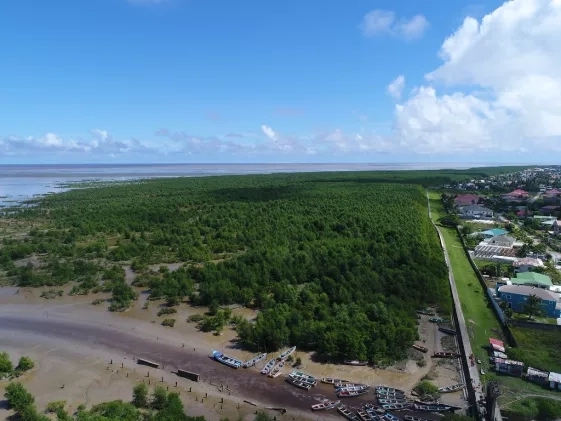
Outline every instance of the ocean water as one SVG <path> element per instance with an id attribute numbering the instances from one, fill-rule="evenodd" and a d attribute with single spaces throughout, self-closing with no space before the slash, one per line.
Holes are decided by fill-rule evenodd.
<path id="1" fill-rule="evenodd" d="M 460 169 L 478 166 L 474 164 L 459 165 L 455 164 L 417 163 L 413 164 L 403 163 L 391 164 L 386 164 L 152 164 L 115 164 L 77 165 L 0 165 L 0 207 L 12 206 L 16 204 L 39 195 L 61 192 L 68 183 L 87 181 L 121 181 L 146 178 L 165 177 L 187 177 L 217 175 L 261 174 L 278 173 L 311 172 L 352 171 L 399 170 L 454 168 Z"/>

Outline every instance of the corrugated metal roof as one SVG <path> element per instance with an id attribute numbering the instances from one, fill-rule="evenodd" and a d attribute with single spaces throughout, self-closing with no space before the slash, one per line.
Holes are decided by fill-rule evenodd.
<path id="1" fill-rule="evenodd" d="M 548 378 L 549 374 L 550 373 L 546 372 L 536 369 L 529 367 L 527 370 L 527 375 L 530 376 L 539 377 Z"/>
<path id="2" fill-rule="evenodd" d="M 509 365 L 513 365 L 522 366 L 525 364 L 522 362 L 500 358 L 496 358 L 495 361 L 496 363 L 500 364 Z"/>
<path id="3" fill-rule="evenodd" d="M 552 372 L 549 373 L 548 381 L 552 382 L 561 383 L 561 374 Z"/>

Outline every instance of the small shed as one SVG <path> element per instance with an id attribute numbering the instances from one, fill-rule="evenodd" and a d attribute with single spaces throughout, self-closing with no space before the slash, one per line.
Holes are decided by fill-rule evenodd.
<path id="1" fill-rule="evenodd" d="M 493 356 L 496 358 L 501 358 L 506 359 L 508 358 L 507 354 L 504 353 L 499 351 L 493 351 Z"/>
<path id="2" fill-rule="evenodd" d="M 531 367 L 528 367 L 526 375 L 526 380 L 537 384 L 542 386 L 548 383 L 549 372 L 545 372 Z"/>
<path id="3" fill-rule="evenodd" d="M 556 389 L 561 390 L 561 374 L 552 372 L 550 372 L 548 378 L 550 388 L 553 389 L 558 388 Z"/>
<path id="4" fill-rule="evenodd" d="M 497 358 L 495 360 L 495 368 L 497 372 L 503 373 L 515 376 L 520 376 L 523 374 L 524 364 L 523 362 L 516 361 L 507 359 Z"/>

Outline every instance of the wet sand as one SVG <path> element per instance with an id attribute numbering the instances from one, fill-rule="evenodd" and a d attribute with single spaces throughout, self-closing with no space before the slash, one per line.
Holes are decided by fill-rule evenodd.
<path id="1" fill-rule="evenodd" d="M 10 335 L 26 335 L 37 343 L 58 344 L 70 341 L 75 348 L 82 347 L 94 355 L 99 351 L 117 364 L 122 363 L 132 371 L 135 367 L 132 357 L 140 357 L 163 364 L 171 385 L 184 381 L 168 373 L 178 368 L 199 373 L 204 382 L 198 383 L 188 382 L 194 393 L 204 393 L 242 404 L 244 398 L 258 403 L 262 407 L 269 406 L 284 407 L 289 410 L 288 419 L 318 419 L 318 415 L 310 412 L 310 405 L 322 399 L 335 399 L 334 389 L 327 385 L 319 385 L 308 392 L 297 389 L 285 382 L 282 375 L 273 380 L 259 374 L 258 369 L 234 370 L 208 358 L 212 347 L 242 359 L 248 358 L 249 354 L 236 348 L 231 342 L 236 333 L 227 329 L 221 337 L 198 332 L 193 324 L 185 323 L 185 313 L 201 313 L 205 310 L 181 305 L 184 313 L 177 317 L 177 327 L 173 329 L 165 328 L 150 321 L 156 319 L 157 303 L 151 303 L 149 311 L 141 309 L 145 297 L 142 296 L 131 311 L 119 314 L 108 313 L 105 306 L 91 306 L 94 296 L 62 297 L 47 301 L 37 296 L 41 293 L 36 290 L 23 290 L 16 296 L 11 289 L 10 293 L 0 294 L 0 337 L 4 338 Z M 303 364 L 302 370 L 318 377 L 337 377 L 373 385 L 384 384 L 409 390 L 426 375 L 431 375 L 435 383 L 441 386 L 457 383 L 458 373 L 452 363 L 439 363 L 430 358 L 433 350 L 441 350 L 441 335 L 434 324 L 428 322 L 424 315 L 420 325 L 420 334 L 430 352 L 421 356 L 427 365 L 420 367 L 412 359 L 404 365 L 381 370 L 364 367 L 354 367 L 311 362 L 311 354 L 298 352 L 297 356 L 302 358 Z M 442 402 L 460 406 L 464 403 L 460 393 L 443 395 Z M 371 392 L 366 397 L 344 401 L 356 408 L 366 402 L 375 402 L 374 396 Z M 221 393 L 208 383 L 228 385 L 230 393 Z M 337 416 L 322 412 L 319 418 L 326 419 Z M 248 317 L 252 317 L 252 310 L 238 309 Z M 111 400 L 114 395 L 110 394 L 104 400 Z M 275 414 L 279 420 L 285 418 Z"/>

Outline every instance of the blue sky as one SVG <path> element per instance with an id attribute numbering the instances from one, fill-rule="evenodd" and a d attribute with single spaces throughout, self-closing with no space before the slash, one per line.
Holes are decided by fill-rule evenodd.
<path id="1" fill-rule="evenodd" d="M 113 162 L 382 162 L 386 161 L 491 162 L 521 162 L 526 158 L 530 141 L 545 149 L 535 159 L 550 159 L 553 152 L 559 156 L 559 123 L 550 122 L 561 114 L 557 105 L 528 113 L 527 109 L 548 93 L 514 92 L 503 81 L 522 81 L 534 74 L 555 80 L 561 62 L 523 72 L 517 64 L 500 72 L 496 69 L 511 62 L 499 54 L 498 38 L 515 43 L 520 30 L 552 13 L 553 1 L 525 0 L 536 8 L 528 11 L 522 0 L 509 2 L 489 1 L 333 0 L 329 1 L 105 0 L 19 0 L 0 4 L 0 35 L 2 75 L 0 79 L 0 163 Z M 520 15 L 512 30 L 504 24 L 515 12 Z M 473 30 L 485 15 L 495 13 L 486 26 Z M 553 43 L 541 53 L 559 55 Z M 543 33 L 528 35 L 537 42 Z M 542 127 L 527 127 L 538 119 Z M 516 131 L 508 118 L 516 118 Z M 496 50 L 484 51 L 490 43 Z"/>

